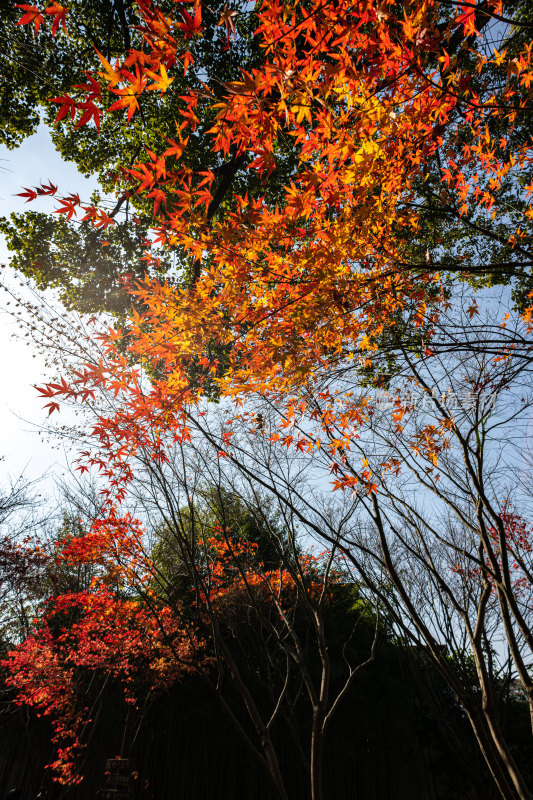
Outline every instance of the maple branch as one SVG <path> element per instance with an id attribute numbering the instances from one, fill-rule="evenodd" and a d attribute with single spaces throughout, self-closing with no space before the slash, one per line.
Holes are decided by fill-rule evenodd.
<path id="1" fill-rule="evenodd" d="M 345 642 L 342 649 L 342 656 L 348 668 L 348 675 L 343 685 L 337 695 L 324 719 L 323 726 L 324 732 L 327 727 L 357 674 L 365 667 L 372 663 L 375 659 L 375 652 L 378 640 L 379 624 L 379 608 L 376 602 L 374 635 L 371 646 L 369 657 L 364 661 L 353 667 L 348 660 L 346 656 L 346 646 L 348 642 Z"/>
<path id="2" fill-rule="evenodd" d="M 208 226 L 222 203 L 238 171 L 242 166 L 246 159 L 246 153 L 242 153 L 238 155 L 234 154 L 231 161 L 221 167 L 219 174 L 221 179 L 214 194 L 213 195 L 208 207 L 206 221 Z M 192 285 L 194 286 L 200 278 L 201 270 L 201 259 L 196 259 L 193 266 L 193 274 Z"/>
<path id="3" fill-rule="evenodd" d="M 483 2 L 479 4 L 475 4 L 462 0 L 458 3 L 457 0 L 438 0 L 439 4 L 460 7 L 471 8 L 476 10 L 476 27 L 478 27 L 478 16 L 486 16 L 511 25 L 514 27 L 519 27 L 533 30 L 533 24 L 525 23 L 505 17 L 488 10 L 488 2 Z"/>
<path id="4" fill-rule="evenodd" d="M 501 753 L 496 751 L 495 745 L 491 743 L 483 729 L 470 701 L 465 694 L 465 690 L 457 676 L 449 670 L 442 656 L 441 649 L 431 633 L 419 615 L 413 603 L 404 581 L 397 571 L 394 563 L 383 523 L 379 502 L 376 496 L 372 495 L 371 501 L 372 505 L 371 515 L 378 530 L 380 542 L 387 566 L 387 571 L 404 604 L 409 608 L 409 613 L 423 637 L 439 670 L 445 674 L 448 681 L 455 689 L 467 712 L 480 743 L 484 743 L 486 749 L 485 758 L 503 797 L 509 800 L 515 796 L 507 776 L 503 771 L 502 760 L 507 767 Z M 525 800 L 526 794 L 519 793 L 520 797 Z M 508 754 L 512 761 L 512 756 Z"/>
<path id="5" fill-rule="evenodd" d="M 487 0 L 483 0 L 480 4 L 473 6 L 476 10 L 474 18 L 474 24 L 476 29 L 479 34 L 488 23 L 492 14 L 488 10 L 488 4 Z M 448 45 L 450 52 L 455 52 L 459 45 L 465 38 L 462 28 L 460 26 L 451 37 Z M 473 33 L 465 39 L 469 43 L 475 40 L 475 35 Z M 446 4 L 446 0 L 438 0 Z M 463 5 L 469 5 L 467 2 Z"/>
<path id="6" fill-rule="evenodd" d="M 453 265 L 437 263 L 432 263 L 430 268 L 436 272 L 463 273 L 467 274 L 472 273 L 489 274 L 499 269 L 512 275 L 518 275 L 521 277 L 529 277 L 531 273 L 514 269 L 517 267 L 522 267 L 533 266 L 533 261 L 526 261 L 522 262 L 498 262 L 489 264 L 485 266 L 480 265 L 458 264 Z M 411 270 L 422 270 L 427 274 L 428 268 L 428 263 L 423 263 L 397 262 L 397 266 L 407 268 Z"/>
<path id="7" fill-rule="evenodd" d="M 459 212 L 449 205 L 442 206 L 442 211 L 446 214 L 452 215 L 462 223 L 484 236 L 505 246 L 509 245 L 508 241 L 498 234 L 483 227 L 477 223 L 475 223 L 465 215 L 461 216 Z M 521 253 L 528 258 L 532 258 L 532 253 L 518 244 L 515 244 L 513 249 Z"/>
<path id="8" fill-rule="evenodd" d="M 114 218 L 118 213 L 122 207 L 124 203 L 130 199 L 132 194 L 135 190 L 136 189 L 130 190 L 123 193 L 116 203 L 113 209 L 109 212 L 107 216 Z"/>
<path id="9" fill-rule="evenodd" d="M 116 12 L 119 19 L 124 39 L 124 46 L 126 51 L 129 51 L 131 48 L 131 40 L 129 28 L 126 17 L 124 5 L 123 0 L 113 0 L 113 6 Z"/>
<path id="10" fill-rule="evenodd" d="M 455 217 L 461 223 L 466 225 L 482 235 L 505 246 L 509 245 L 509 241 L 493 231 L 489 230 L 474 222 L 464 214 L 461 216 L 460 212 L 452 206 L 447 204 L 437 207 L 427 206 L 427 210 L 432 213 L 437 217 L 441 213 L 447 214 Z M 522 247 L 518 244 L 515 244 L 513 249 L 521 253 L 529 259 L 533 256 L 532 252 Z M 428 194 L 435 199 L 439 199 L 437 194 L 429 189 Z M 415 208 L 419 209 L 425 207 L 423 205 L 412 203 Z M 519 265 L 529 266 L 531 262 L 527 262 Z"/>
<path id="11" fill-rule="evenodd" d="M 492 103 L 477 104 L 460 95 L 444 85 L 442 80 L 440 84 L 433 80 L 425 73 L 420 69 L 413 59 L 411 65 L 413 69 L 428 85 L 439 91 L 443 94 L 447 94 L 456 99 L 458 103 L 462 103 L 469 107 L 475 111 L 480 111 L 480 109 L 502 110 L 516 112 L 530 112 L 530 107 L 526 105 L 515 106 Z"/>

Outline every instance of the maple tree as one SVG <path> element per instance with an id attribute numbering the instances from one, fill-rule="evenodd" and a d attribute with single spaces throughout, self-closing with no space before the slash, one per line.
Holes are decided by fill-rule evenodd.
<path id="1" fill-rule="evenodd" d="M 463 706 L 501 795 L 514 798 L 516 789 L 527 797 L 527 763 L 517 764 L 502 721 L 498 686 L 506 673 L 531 710 L 531 679 L 527 666 L 531 657 L 531 605 L 532 571 L 528 492 L 530 469 L 527 429 L 530 404 L 530 359 L 519 351 L 514 358 L 493 360 L 490 353 L 468 352 L 468 324 L 460 329 L 463 346 L 453 357 L 432 355 L 415 362 L 406 349 L 403 378 L 376 398 L 366 389 L 371 407 L 350 449 L 337 450 L 334 459 L 324 446 L 319 453 L 299 454 L 297 474 L 333 474 L 334 485 L 346 491 L 331 503 L 346 526 L 339 545 L 353 569 L 353 581 L 370 589 L 388 611 L 406 641 L 427 651 Z M 235 437 L 227 458 L 294 509 L 295 497 L 302 503 L 298 516 L 323 539 L 337 541 L 338 533 L 321 511 L 315 487 L 307 490 L 294 486 L 295 476 L 289 469 L 285 475 L 265 450 L 250 458 L 251 445 Z M 215 433 L 200 421 L 191 421 L 191 436 L 202 431 L 219 450 L 223 445 L 224 430 Z M 270 436 L 277 428 L 277 418 L 264 407 L 262 425 Z M 333 419 L 326 434 L 333 443 L 338 435 Z M 357 391 L 357 377 L 344 375 L 343 380 Z M 526 517 L 511 509 L 513 495 Z M 372 492 L 365 491 L 370 476 L 375 485 Z M 491 326 L 486 324 L 485 334 L 490 342 Z M 475 326 L 469 336 L 480 336 Z M 509 329 L 511 341 L 517 335 Z"/>
<path id="2" fill-rule="evenodd" d="M 134 594 L 130 571 L 135 553 L 142 559 L 138 521 L 126 515 L 121 519 L 111 511 L 104 520 L 97 520 L 88 532 L 80 525 L 64 525 L 53 552 L 48 554 L 40 547 L 40 558 L 51 574 L 48 583 L 51 596 L 46 596 L 46 581 L 41 582 L 41 607 L 31 629 L 19 646 L 9 654 L 4 664 L 9 667 L 11 677 L 8 683 L 16 692 L 16 703 L 29 705 L 51 719 L 58 758 L 50 765 L 61 783 L 74 784 L 81 780 L 76 764 L 91 730 L 91 722 L 100 714 L 103 695 L 110 681 L 115 680 L 122 686 L 125 702 L 134 707 L 146 693 L 161 691 L 183 676 L 194 671 L 207 662 L 202 641 L 192 630 L 180 627 L 179 619 L 159 604 L 152 597 L 152 607 Z M 124 570 L 110 560 L 111 544 L 123 548 Z M 27 559 L 36 559 L 36 548 L 27 542 L 20 549 Z M 79 566 L 90 573 L 80 582 Z M 73 570 L 77 577 L 72 583 L 67 574 Z"/>
<path id="3" fill-rule="evenodd" d="M 325 356 L 350 357 L 349 341 L 358 350 L 372 350 L 388 327 L 399 329 L 406 314 L 419 326 L 439 290 L 429 291 L 438 262 L 413 263 L 401 234 L 415 239 L 423 218 L 416 209 L 417 185 L 426 164 L 434 164 L 444 146 L 449 156 L 440 178 L 465 202 L 470 190 L 476 214 L 492 218 L 500 189 L 526 178 L 530 164 L 527 152 L 516 147 L 497 156 L 491 149 L 490 125 L 499 123 L 504 102 L 515 102 L 513 114 L 520 116 L 528 102 L 517 90 L 530 84 L 527 46 L 506 73 L 506 59 L 495 58 L 507 82 L 500 90 L 500 106 L 476 93 L 465 76 L 459 95 L 453 89 L 461 74 L 449 73 L 445 39 L 464 28 L 467 37 L 462 45 L 471 59 L 474 12 L 440 21 L 441 8 L 418 11 L 409 22 L 395 23 L 392 14 L 361 9 L 336 41 L 335 58 L 363 65 L 368 52 L 371 66 L 347 74 L 344 66 L 334 70 L 328 62 L 329 31 L 311 56 L 290 50 L 290 39 L 329 24 L 326 16 L 280 27 L 279 14 L 259 28 L 257 36 L 267 42 L 271 36 L 276 43 L 263 68 L 246 74 L 245 80 L 228 83 L 226 99 L 219 103 L 209 88 L 182 96 L 180 133 L 161 154 L 150 148 L 150 160 L 123 170 L 123 199 L 133 193 L 153 199 L 158 240 L 194 260 L 194 277 L 198 277 L 201 253 L 209 252 L 209 266 L 190 294 L 191 312 L 182 315 L 188 329 L 194 318 L 200 338 L 185 359 L 198 359 L 201 348 L 216 340 L 216 355 L 223 355 L 230 342 L 234 352 L 229 364 L 232 382 L 255 388 L 249 377 L 269 367 L 273 388 L 282 369 L 286 385 L 313 372 Z M 213 214 L 223 182 L 212 169 L 195 171 L 187 162 L 188 145 L 198 128 L 197 105 L 209 103 L 221 109 L 208 137 L 214 152 L 238 158 L 249 152 L 248 171 L 268 181 L 277 166 L 278 140 L 290 135 L 300 159 L 282 206 L 277 211 L 264 199 L 237 200 L 235 210 L 213 226 Z M 141 5 L 141 18 L 147 31 L 169 34 L 161 51 L 149 39 L 149 52 L 133 49 L 124 63 L 112 66 L 104 57 L 99 74 L 116 100 L 107 105 L 111 116 L 123 110 L 134 120 L 140 100 L 151 88 L 172 97 L 172 83 L 162 78 L 199 34 L 201 22 L 185 23 Z M 93 76 L 79 99 L 63 94 L 58 116 L 85 122 L 86 110 L 100 114 L 101 85 Z M 106 229 L 111 223 L 106 214 L 72 194 L 57 210 L 71 218 L 79 208 L 85 220 Z M 516 212 L 521 225 L 510 234 L 508 244 L 519 251 L 528 223 L 527 204 Z M 430 44 L 428 64 L 412 48 L 419 28 Z M 149 283 L 146 291 L 153 305 L 164 306 L 166 288 Z M 298 368 L 290 370 L 290 336 L 300 329 L 307 340 L 295 342 Z M 453 159 L 450 138 L 454 130 L 463 153 L 461 165 Z M 452 268 L 476 273 L 479 266 L 463 256 Z M 238 315 L 230 321 L 227 310 L 245 304 L 246 322 Z M 478 191 L 479 176 L 490 173 L 493 184 L 483 192 Z M 479 51 L 476 68 L 482 75 L 490 59 Z M 331 329 L 321 330 L 323 307 L 328 307 Z M 188 289 L 170 292 L 181 308 Z M 308 74 L 315 78 L 302 85 L 291 76 Z M 461 220 L 467 214 L 468 201 L 456 213 Z M 353 98 L 373 96 L 367 107 Z M 337 25 L 342 10 L 331 9 Z M 236 230 L 248 233 L 236 244 Z M 177 167 L 169 169 L 166 160 L 175 158 Z M 381 295 L 373 296 L 378 275 Z M 394 109 L 402 107 L 401 124 Z M 359 239 L 352 236 L 353 226 L 358 227 Z M 382 73 L 392 76 L 382 86 Z M 460 144 L 468 128 L 470 140 Z M 169 33 L 184 35 L 184 43 Z M 156 257 L 147 253 L 147 266 Z M 281 98 L 272 106 L 269 96 Z M 450 269 L 446 256 L 441 268 Z M 372 20 L 372 36 L 365 30 Z M 218 359 L 208 352 L 208 363 Z"/>
<path id="4" fill-rule="evenodd" d="M 105 191 L 113 190 L 113 179 L 123 166 L 134 163 L 145 146 L 156 152 L 163 136 L 174 138 L 175 121 L 183 110 L 179 97 L 190 91 L 197 97 L 198 129 L 190 130 L 184 159 L 195 172 L 212 170 L 216 179 L 216 197 L 208 214 L 220 216 L 233 206 L 232 193 L 264 194 L 272 203 L 283 196 L 283 188 L 295 171 L 298 156 L 291 137 L 283 135 L 276 138 L 276 170 L 265 179 L 246 167 L 251 158 L 234 159 L 232 151 L 224 155 L 203 145 L 203 139 L 214 118 L 213 104 L 223 101 L 228 83 L 239 76 L 239 67 L 248 72 L 259 64 L 262 58 L 251 11 L 236 4 L 232 7 L 203 9 L 202 35 L 176 43 L 180 52 L 190 51 L 194 59 L 185 76 L 176 69 L 165 94 L 143 91 L 139 100 L 142 114 L 134 114 L 126 127 L 116 115 L 101 115 L 101 136 L 94 125 L 84 125 L 73 132 L 66 116 L 52 131 L 57 147 L 64 157 L 74 160 L 85 174 L 99 172 L 99 181 Z M 443 143 L 433 155 L 426 153 L 424 177 L 414 182 L 420 235 L 410 240 L 411 263 L 423 264 L 428 247 L 445 269 L 462 270 L 469 263 L 476 281 L 515 282 L 518 301 L 523 303 L 528 291 L 528 264 L 532 256 L 516 245 L 513 254 L 506 241 L 526 209 L 513 175 L 507 175 L 499 191 L 494 183 L 485 190 L 500 195 L 508 211 L 513 206 L 513 218 L 501 215 L 487 225 L 472 205 L 468 214 L 461 214 L 453 192 L 443 195 L 441 165 L 456 152 L 475 143 L 467 124 L 460 128 L 460 115 L 454 118 L 453 132 L 444 125 L 436 126 Z M 32 61 L 25 72 L 19 65 L 31 55 L 40 63 L 50 61 L 56 96 L 69 96 L 69 86 L 81 80 L 77 68 L 80 58 L 95 71 L 101 66 L 95 51 L 86 46 L 88 41 L 109 59 L 124 58 L 129 47 L 141 47 L 142 35 L 135 25 L 135 11 L 131 4 L 73 4 L 69 5 L 70 36 L 52 35 L 44 7 L 38 36 L 32 39 L 33 26 L 15 26 L 12 8 L 4 19 L 5 37 L 12 47 L 5 55 L 19 72 L 5 87 L 4 120 L 10 117 L 10 91 L 37 92 L 40 103 L 52 94 L 36 77 Z M 3 222 L 17 266 L 46 285 L 66 285 L 65 297 L 75 304 L 79 301 L 74 286 L 87 285 L 80 308 L 103 307 L 96 290 L 109 282 L 115 294 L 119 288 L 116 274 L 131 272 L 139 275 L 137 259 L 125 248 L 123 265 L 104 250 L 96 257 L 95 238 L 83 225 L 68 224 L 74 237 L 85 241 L 85 267 L 82 273 L 71 265 L 72 254 L 64 245 L 64 234 L 53 214 L 30 214 L 24 222 L 19 214 L 11 223 Z M 469 18 L 468 27 L 458 26 L 450 36 L 446 28 L 454 6 L 438 4 L 435 36 L 446 40 L 446 65 L 451 64 L 450 79 L 459 84 L 462 69 L 468 78 L 468 86 L 482 99 L 500 91 L 499 77 L 506 62 L 523 66 L 520 54 L 532 25 L 527 4 L 511 3 L 507 12 L 515 25 L 504 35 L 507 59 L 489 58 L 493 18 L 482 7 Z M 519 113 L 512 129 L 493 113 L 489 129 L 494 141 L 506 139 L 508 155 L 517 152 L 529 134 L 527 113 Z M 148 205 L 137 192 L 126 199 L 124 191 L 106 209 L 116 216 L 132 205 L 142 220 L 143 231 L 149 222 Z M 514 88 L 516 108 L 527 102 L 528 81 L 517 74 Z M 419 68 L 428 71 L 438 65 L 439 50 L 428 46 Z M 126 239 L 135 239 L 134 214 L 128 214 L 129 224 L 117 227 L 115 238 L 128 227 L 133 230 Z M 488 41 L 477 40 L 472 31 L 473 19 Z M 161 5 L 162 12 L 172 21 L 173 3 Z M 475 247 L 481 259 L 474 266 L 467 252 Z M 45 103 L 49 126 L 55 115 L 55 107 Z M 484 58 L 482 71 L 474 53 L 476 43 Z M 110 310 L 123 310 L 126 300 L 108 304 Z M 97 261 L 95 287 L 90 288 L 94 257 Z M 183 251 L 178 261 L 180 269 L 189 261 Z M 89 108 L 98 108 L 97 98 L 88 99 Z M 418 48 L 425 34 L 412 40 Z M 473 182 L 476 198 L 483 194 Z M 22 225 L 26 236 L 15 235 Z M 476 181 L 483 179 L 478 170 Z"/>
<path id="5" fill-rule="evenodd" d="M 144 613 L 135 601 L 121 601 L 100 587 L 86 594 L 55 597 L 42 619 L 39 629 L 26 638 L 23 644 L 10 654 L 8 664 L 12 677 L 11 684 L 17 691 L 17 702 L 36 708 L 38 712 L 51 718 L 54 732 L 53 740 L 57 747 L 57 759 L 49 765 L 63 784 L 79 783 L 80 777 L 76 769 L 76 759 L 84 743 L 84 737 L 109 679 L 117 676 L 124 685 L 126 701 L 132 704 L 140 699 L 141 690 L 159 690 L 194 668 L 191 657 L 193 649 L 190 637 L 184 638 L 174 624 L 168 624 L 163 634 L 153 615 Z M 87 683 L 93 675 L 101 677 L 98 692 L 89 705 L 80 707 L 80 702 L 87 701 Z M 76 620 L 65 627 L 69 612 Z M 63 623 L 60 635 L 52 629 Z"/>
<path id="6" fill-rule="evenodd" d="M 123 501 L 133 478 L 132 463 L 140 451 L 157 465 L 168 462 L 167 443 L 185 444 L 195 432 L 217 445 L 220 458 L 235 459 L 236 431 L 245 424 L 278 448 L 286 447 L 312 459 L 328 458 L 337 489 L 354 493 L 369 509 L 382 548 L 387 552 L 380 502 L 384 474 L 401 472 L 412 450 L 433 470 L 445 455 L 449 435 L 465 448 L 458 425 L 440 404 L 438 423 L 421 426 L 409 441 L 404 430 L 411 406 L 398 394 L 392 405 L 392 454 L 375 464 L 358 441 L 372 416 L 372 403 L 360 385 L 385 387 L 398 370 L 424 388 L 415 357 L 431 361 L 440 347 L 454 349 L 453 336 L 432 345 L 455 288 L 453 274 L 474 282 L 522 281 L 517 291 L 524 324 L 515 341 L 508 339 L 506 322 L 486 354 L 497 364 L 530 358 L 529 242 L 533 220 L 531 134 L 526 122 L 533 73 L 529 23 L 518 10 L 511 20 L 499 3 L 394 3 L 346 2 L 277 3 L 271 0 L 252 11 L 255 39 L 262 58 L 223 85 L 222 97 L 208 83 L 180 94 L 176 132 L 120 168 L 116 183 L 117 204 L 138 196 L 153 208 L 152 233 L 143 259 L 148 270 L 159 265 L 159 251 L 172 251 L 185 265 L 185 280 L 174 284 L 147 277 L 128 286 L 137 308 L 121 329 L 98 334 L 104 354 L 98 362 L 78 366 L 68 377 L 39 389 L 51 413 L 66 399 L 97 404 L 102 392 L 114 396 L 114 410 L 100 412 L 91 433 L 96 444 L 80 467 L 96 466 L 109 481 L 108 502 Z M 115 60 L 98 53 L 99 64 L 75 90 L 54 98 L 59 123 L 100 128 L 103 119 L 139 120 L 146 96 L 174 97 L 174 80 L 193 67 L 195 43 L 203 39 L 203 5 L 166 9 L 139 1 L 135 21 L 144 43 Z M 505 566 L 506 523 L 480 490 L 480 545 L 491 563 L 501 616 L 517 671 L 530 698 L 531 688 L 507 613 L 530 641 Z M 481 719 L 458 690 L 502 797 L 527 796 L 524 780 L 499 732 L 488 700 Z M 29 201 L 45 193 L 59 198 L 58 212 L 104 231 L 116 224 L 104 208 L 44 185 L 25 190 Z M 442 661 L 434 637 L 421 620 L 390 559 L 383 560 L 403 606 L 454 688 L 461 686 Z M 205 398 L 217 394 L 231 408 L 225 431 L 213 439 L 203 424 Z M 256 182 L 217 213 L 234 177 L 243 165 Z M 24 7 L 21 23 L 43 28 L 45 19 L 38 7 Z M 278 416 L 273 427 L 248 402 L 261 397 Z M 199 145 L 214 155 L 217 167 L 197 163 L 187 155 Z M 267 189 L 280 164 L 291 167 L 274 199 Z M 479 661 L 481 688 L 488 699 L 482 650 L 473 634 L 468 638 Z M 486 532 L 487 515 L 498 529 L 501 566 Z M 498 37 L 498 49 L 480 35 L 509 24 L 511 32 Z M 485 574 L 480 609 L 486 607 L 492 584 Z M 219 21 L 231 35 L 234 21 L 229 9 Z M 201 124 L 206 106 L 213 110 L 208 129 Z M 479 310 L 474 302 L 466 312 L 472 318 Z M 351 547 L 345 554 L 360 569 Z"/>

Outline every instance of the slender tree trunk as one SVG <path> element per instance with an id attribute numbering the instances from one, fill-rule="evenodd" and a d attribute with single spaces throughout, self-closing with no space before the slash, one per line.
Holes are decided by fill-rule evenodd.
<path id="1" fill-rule="evenodd" d="M 315 712 L 313 716 L 313 723 L 311 741 L 310 775 L 311 795 L 311 800 L 323 800 L 323 776 L 322 772 L 323 758 L 323 735 L 324 715 L 321 710 Z"/>
<path id="2" fill-rule="evenodd" d="M 531 796 L 523 777 L 513 757 L 500 727 L 497 710 L 494 699 L 494 692 L 481 647 L 480 637 L 476 634 L 473 638 L 472 645 L 481 692 L 482 706 L 482 712 L 485 719 L 489 734 L 497 755 L 516 791 L 521 800 L 530 800 Z"/>
<path id="3" fill-rule="evenodd" d="M 485 712 L 488 726 L 499 755 L 516 790 L 516 792 L 520 800 L 531 800 L 531 794 L 501 732 L 500 727 L 493 713 L 489 713 Z"/>
<path id="4" fill-rule="evenodd" d="M 215 626 L 218 645 L 228 669 L 245 705 L 249 716 L 255 728 L 260 741 L 273 783 L 279 796 L 279 800 L 289 800 L 275 749 L 268 729 L 263 720 L 248 688 L 243 681 L 237 666 L 229 649 L 219 631 L 217 626 Z"/>
<path id="5" fill-rule="evenodd" d="M 502 763 L 499 751 L 496 746 L 492 732 L 489 733 L 486 729 L 484 721 L 478 712 L 472 710 L 466 709 L 468 717 L 484 759 L 501 796 L 505 800 L 517 800 L 517 796 L 522 800 L 531 800 L 531 795 L 523 783 L 523 791 L 515 790 L 509 778 L 512 778 L 509 773 L 506 762 Z"/>
<path id="6" fill-rule="evenodd" d="M 271 777 L 273 782 L 276 787 L 280 800 L 289 800 L 282 775 L 280 769 L 278 759 L 269 734 L 265 728 L 261 736 L 261 740 L 264 753 L 269 765 Z"/>

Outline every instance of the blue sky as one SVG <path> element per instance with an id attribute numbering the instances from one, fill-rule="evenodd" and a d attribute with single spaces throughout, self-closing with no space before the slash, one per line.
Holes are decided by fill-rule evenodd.
<path id="1" fill-rule="evenodd" d="M 0 486 L 5 485 L 10 477 L 15 478 L 23 471 L 31 479 L 37 478 L 46 473 L 50 477 L 45 483 L 50 484 L 53 472 L 64 468 L 64 460 L 61 450 L 54 449 L 51 443 L 40 439 L 38 429 L 47 417 L 33 384 L 40 384 L 48 377 L 43 356 L 38 353 L 29 339 L 17 337 L 18 327 L 8 312 L 14 305 L 6 306 L 7 296 L 0 290 L 0 370 L 2 390 L 0 394 L 0 453 L 5 459 L 0 465 Z M 0 145 L 0 216 L 7 216 L 12 212 L 27 209 L 48 211 L 44 200 L 29 204 L 15 195 L 26 187 L 31 187 L 51 178 L 64 195 L 72 191 L 88 198 L 95 184 L 80 176 L 74 165 L 63 161 L 56 152 L 46 128 L 42 126 L 34 136 L 30 137 L 16 150 L 10 151 Z M 0 276 L 2 281 L 21 291 L 14 269 L 4 269 Z M 0 263 L 9 263 L 9 257 L 4 238 L 0 235 Z"/>

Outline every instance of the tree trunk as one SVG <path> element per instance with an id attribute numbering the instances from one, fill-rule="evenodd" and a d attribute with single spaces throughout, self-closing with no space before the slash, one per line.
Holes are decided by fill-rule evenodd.
<path id="1" fill-rule="evenodd" d="M 323 800 L 323 783 L 322 766 L 323 744 L 323 732 L 324 716 L 322 712 L 316 712 L 313 716 L 313 724 L 311 740 L 310 777 L 311 795 L 311 800 Z"/>
<path id="2" fill-rule="evenodd" d="M 217 624 L 214 627 L 219 649 L 232 677 L 235 685 L 239 692 L 260 740 L 271 778 L 280 800 L 289 800 L 275 749 L 268 728 L 265 724 L 248 688 L 242 679 L 241 675 L 230 651 L 219 630 Z"/>
<path id="3" fill-rule="evenodd" d="M 522 780 L 520 789 L 514 789 L 509 779 L 512 777 L 505 762 L 503 763 L 498 749 L 496 745 L 492 731 L 487 732 L 484 722 L 477 711 L 466 709 L 468 717 L 475 735 L 477 741 L 486 763 L 503 800 L 517 800 L 517 796 L 522 800 L 531 800 L 531 795 Z"/>

